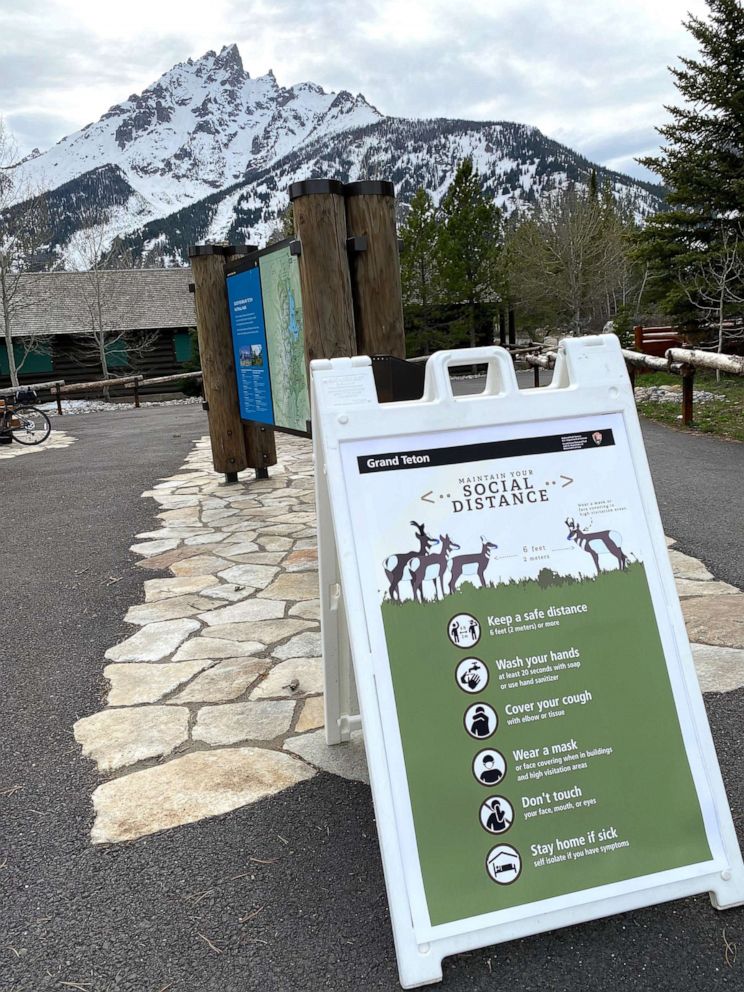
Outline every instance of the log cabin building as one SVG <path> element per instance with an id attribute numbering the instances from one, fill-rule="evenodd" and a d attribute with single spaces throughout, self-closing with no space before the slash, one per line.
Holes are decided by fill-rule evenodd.
<path id="1" fill-rule="evenodd" d="M 55 272 L 22 275 L 13 301 L 12 328 L 16 365 L 23 363 L 18 375 L 21 383 L 63 379 L 68 383 L 102 379 L 97 343 L 91 332 L 102 324 L 107 342 L 106 351 L 109 373 L 114 376 L 141 373 L 148 377 L 175 374 L 194 358 L 196 317 L 193 294 L 189 290 L 192 276 L 190 267 L 165 269 L 123 269 L 102 271 L 96 277 L 86 272 Z M 0 388 L 10 385 L 8 359 L 3 338 L 0 333 Z"/>

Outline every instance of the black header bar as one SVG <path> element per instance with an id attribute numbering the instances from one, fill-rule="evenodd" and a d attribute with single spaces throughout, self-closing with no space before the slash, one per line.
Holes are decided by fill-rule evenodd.
<path id="1" fill-rule="evenodd" d="M 414 469 L 558 452 L 586 451 L 615 445 L 612 429 L 569 433 L 466 445 L 409 451 L 392 452 L 358 457 L 359 474 Z"/>

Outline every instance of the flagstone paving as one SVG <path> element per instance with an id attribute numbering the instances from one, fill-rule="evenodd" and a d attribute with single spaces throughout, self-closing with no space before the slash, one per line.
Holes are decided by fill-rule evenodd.
<path id="1" fill-rule="evenodd" d="M 94 843 L 119 842 L 224 813 L 281 791 L 324 770 L 353 780 L 368 781 L 362 735 L 355 732 L 350 743 L 330 748 L 325 744 L 312 451 L 309 441 L 277 436 L 278 462 L 267 481 L 247 478 L 242 485 L 228 485 L 212 470 L 208 438 L 198 441 L 180 471 L 142 494 L 159 502 L 161 528 L 139 534 L 131 550 L 141 556 L 142 569 L 170 570 L 171 576 L 148 579 L 144 585 L 145 603 L 132 605 L 124 619 L 135 628 L 131 635 L 107 651 L 104 675 L 110 684 L 106 710 L 77 721 L 73 732 L 83 751 L 108 778 L 93 793 L 95 816 L 91 837 Z M 674 549 L 674 539 L 666 539 L 703 692 L 727 692 L 744 685 L 744 595 L 733 586 L 717 581 L 701 562 Z"/>
<path id="2" fill-rule="evenodd" d="M 0 460 L 6 460 L 26 454 L 31 454 L 68 447 L 76 441 L 75 437 L 62 430 L 53 429 L 48 439 L 37 445 L 23 445 L 14 441 L 8 445 L 0 445 Z"/>

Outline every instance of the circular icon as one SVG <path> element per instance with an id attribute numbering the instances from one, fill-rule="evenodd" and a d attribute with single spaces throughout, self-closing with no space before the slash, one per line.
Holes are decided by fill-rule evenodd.
<path id="1" fill-rule="evenodd" d="M 498 795 L 490 797 L 483 802 L 480 808 L 479 815 L 482 827 L 491 834 L 503 834 L 509 829 L 513 822 L 514 812 L 512 805 L 505 797 Z"/>
<path id="2" fill-rule="evenodd" d="M 462 660 L 457 666 L 455 676 L 459 688 L 468 693 L 476 693 L 481 691 L 486 688 L 489 680 L 489 673 L 487 667 L 480 659 L 470 657 Z"/>
<path id="3" fill-rule="evenodd" d="M 496 731 L 498 724 L 498 717 L 495 710 L 489 704 L 473 704 L 466 710 L 464 718 L 465 729 L 470 736 L 480 740 L 489 737 Z"/>
<path id="4" fill-rule="evenodd" d="M 494 749 L 485 749 L 477 753 L 473 761 L 473 773 L 477 781 L 484 786 L 492 786 L 498 783 L 505 777 L 507 770 L 507 763 L 502 753 Z"/>
<path id="5" fill-rule="evenodd" d="M 473 615 L 466 613 L 462 613 L 454 616 L 448 623 L 447 630 L 449 638 L 454 645 L 461 648 L 469 648 L 475 645 L 480 638 L 480 625 Z"/>
<path id="6" fill-rule="evenodd" d="M 516 849 L 510 845 L 504 844 L 491 848 L 486 859 L 486 869 L 490 878 L 499 884 L 505 885 L 510 884 L 517 880 L 521 872 L 521 857 Z"/>

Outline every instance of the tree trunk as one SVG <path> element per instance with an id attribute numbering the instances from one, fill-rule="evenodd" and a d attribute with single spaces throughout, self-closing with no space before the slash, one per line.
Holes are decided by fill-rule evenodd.
<path id="1" fill-rule="evenodd" d="M 723 350 L 723 343 L 724 329 L 723 331 L 724 319 L 725 293 L 725 282 L 721 288 L 718 312 L 719 322 L 718 346 L 717 350 L 720 355 Z M 720 370 L 716 369 L 716 383 L 720 382 Z"/>
<path id="2" fill-rule="evenodd" d="M 13 346 L 11 323 L 11 318 L 6 281 L 6 273 L 4 268 L 0 268 L 0 292 L 2 296 L 3 312 L 3 322 L 4 334 L 11 384 L 14 387 L 18 387 L 19 383 Z"/>
<path id="3" fill-rule="evenodd" d="M 19 382 L 18 373 L 16 365 L 12 337 L 10 329 L 9 320 L 4 313 L 4 334 L 11 384 L 14 387 L 19 387 Z"/>
<path id="4" fill-rule="evenodd" d="M 649 269 L 649 265 L 647 262 L 646 264 L 643 277 L 636 301 L 636 313 L 634 317 L 638 316 L 640 313 L 642 300 L 646 285 Z"/>
<path id="5" fill-rule="evenodd" d="M 99 360 L 102 371 L 102 379 L 109 379 L 109 374 L 105 344 L 105 336 L 102 331 L 97 335 L 99 352 Z M 106 386 L 103 390 L 103 397 L 107 402 L 110 398 L 110 393 Z"/>

